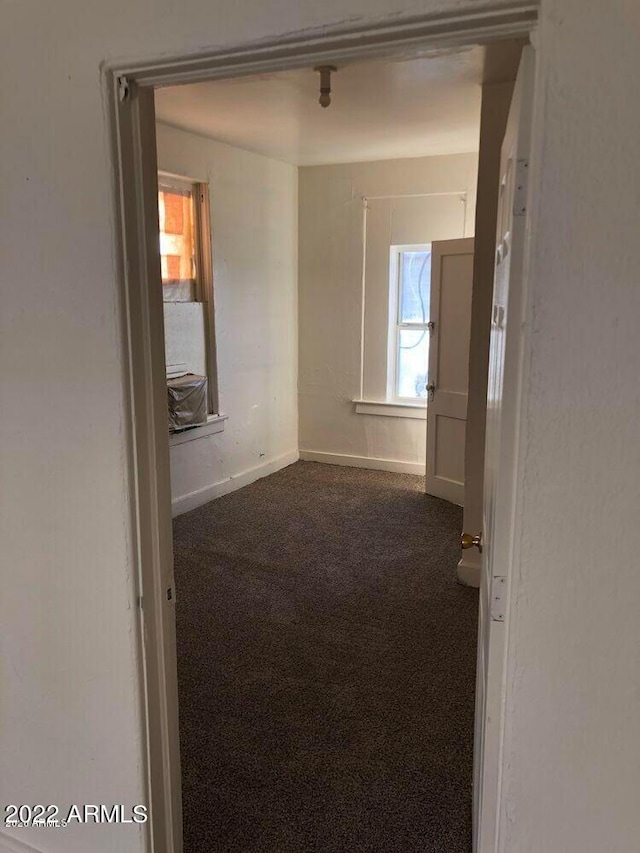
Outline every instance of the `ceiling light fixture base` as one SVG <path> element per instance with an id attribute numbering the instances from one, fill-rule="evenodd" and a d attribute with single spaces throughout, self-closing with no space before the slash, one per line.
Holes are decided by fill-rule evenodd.
<path id="1" fill-rule="evenodd" d="M 322 65 L 314 68 L 314 71 L 320 74 L 320 91 L 319 104 L 324 108 L 328 107 L 331 102 L 331 74 L 338 70 L 336 66 L 330 65 Z"/>

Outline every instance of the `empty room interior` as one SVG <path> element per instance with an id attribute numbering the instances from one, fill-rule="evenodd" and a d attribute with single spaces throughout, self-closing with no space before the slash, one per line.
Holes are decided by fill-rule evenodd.
<path id="1" fill-rule="evenodd" d="M 185 851 L 469 851 L 471 843 L 479 558 L 476 549 L 461 551 L 461 533 L 481 530 L 488 347 L 496 222 L 497 163 L 522 44 L 508 43 L 426 51 L 160 88 L 155 92 L 159 219 L 173 526 L 180 744 Z"/>

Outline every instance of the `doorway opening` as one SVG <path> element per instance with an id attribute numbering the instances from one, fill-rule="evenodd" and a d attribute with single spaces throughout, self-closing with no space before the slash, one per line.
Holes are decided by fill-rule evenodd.
<path id="1" fill-rule="evenodd" d="M 164 832 L 165 838 L 173 838 L 175 850 L 180 843 L 179 752 L 177 748 L 177 720 L 175 715 L 178 706 L 175 683 L 171 684 L 171 672 L 176 652 L 171 613 L 167 614 L 165 601 L 175 601 L 176 583 L 173 576 L 171 550 L 172 550 L 171 538 L 163 522 L 166 524 L 168 500 L 172 488 L 175 490 L 180 474 L 176 476 L 173 469 L 179 469 L 184 473 L 188 466 L 178 467 L 171 458 L 172 471 L 169 477 L 169 453 L 185 460 L 187 453 L 199 455 L 199 461 L 192 467 L 200 476 L 208 465 L 211 468 L 211 453 L 205 463 L 204 457 L 206 454 L 202 446 L 214 444 L 225 431 L 231 430 L 231 412 L 228 417 L 228 424 L 223 420 L 227 413 L 224 411 L 225 387 L 222 367 L 226 358 L 232 364 L 242 364 L 245 357 L 247 358 L 247 364 L 253 364 L 253 373 L 257 367 L 265 363 L 259 357 L 264 356 L 264 350 L 260 350 L 260 341 L 251 338 L 251 335 L 244 337 L 237 330 L 242 327 L 242 317 L 237 327 L 232 328 L 221 322 L 223 312 L 218 310 L 218 300 L 237 298 L 242 303 L 242 295 L 231 287 L 226 294 L 218 295 L 220 290 L 216 273 L 216 241 L 213 242 L 213 293 L 215 294 L 208 306 L 195 300 L 172 300 L 172 308 L 179 304 L 184 312 L 183 304 L 204 305 L 202 309 L 191 309 L 193 313 L 199 313 L 202 310 L 202 325 L 204 330 L 206 372 L 215 364 L 216 375 L 212 378 L 205 372 L 195 374 L 185 356 L 185 361 L 176 360 L 171 365 L 176 368 L 186 365 L 186 374 L 203 376 L 215 382 L 219 394 L 217 411 L 212 411 L 210 402 L 206 414 L 206 423 L 189 424 L 187 429 L 177 429 L 171 439 L 171 450 L 169 451 L 169 437 L 162 434 L 163 422 L 166 430 L 166 386 L 163 393 L 163 384 L 166 383 L 169 360 L 166 355 L 166 340 L 161 331 L 168 328 L 167 309 L 160 295 L 153 295 L 153 287 L 158 286 L 159 276 L 158 277 L 159 258 L 154 248 L 154 238 L 157 246 L 157 200 L 159 167 L 165 173 L 179 180 L 193 176 L 198 179 L 194 185 L 209 183 L 209 193 L 211 197 L 212 233 L 217 234 L 216 203 L 220 203 L 221 197 L 216 192 L 224 182 L 204 181 L 203 169 L 194 168 L 187 160 L 187 153 L 195 154 L 197 160 L 197 149 L 203 143 L 201 134 L 198 142 L 191 141 L 182 147 L 182 155 L 179 154 L 175 142 L 182 134 L 197 135 L 193 131 L 175 128 L 175 121 L 169 125 L 168 123 L 158 132 L 153 118 L 153 87 L 138 87 L 125 75 L 118 75 L 119 83 L 125 93 L 120 105 L 130 100 L 129 115 L 123 117 L 122 113 L 125 111 L 121 105 L 118 109 L 120 135 L 128 136 L 137 148 L 138 157 L 134 157 L 127 163 L 127 157 L 123 157 L 122 168 L 123 178 L 128 167 L 132 186 L 135 187 L 135 192 L 129 193 L 128 191 L 123 192 L 123 214 L 125 219 L 125 242 L 128 250 L 137 251 L 141 270 L 144 269 L 149 291 L 135 295 L 130 294 L 129 316 L 138 317 L 146 335 L 142 348 L 146 353 L 137 353 L 146 357 L 136 359 L 136 353 L 132 353 L 133 363 L 146 363 L 147 394 L 152 389 L 152 405 L 147 412 L 148 437 L 151 438 L 148 448 L 150 451 L 144 459 L 144 454 L 140 453 L 140 446 L 136 445 L 138 451 L 135 461 L 138 470 L 152 481 L 152 492 L 154 493 L 155 507 L 148 517 L 150 539 L 160 545 L 156 553 L 156 568 L 150 572 L 147 588 L 151 586 L 151 576 L 153 577 L 153 586 L 151 587 L 157 608 L 154 629 L 155 637 L 151 636 L 151 642 L 147 644 L 147 658 L 149 658 L 149 650 L 153 650 L 152 667 L 147 667 L 147 700 L 150 729 L 153 729 L 153 712 L 150 712 L 150 699 L 154 693 L 161 698 L 161 705 L 164 707 L 164 715 L 159 718 L 156 733 L 160 736 L 157 748 L 171 758 L 164 767 L 154 766 L 154 746 L 152 737 L 150 750 L 150 782 L 153 796 L 154 785 L 156 791 L 156 801 L 163 800 L 168 809 L 163 815 L 164 825 L 160 827 L 154 827 L 154 832 Z M 391 383 L 389 379 L 390 356 L 389 337 L 385 333 L 391 327 L 391 310 L 392 299 L 390 298 L 391 289 L 388 283 L 394 279 L 390 277 L 390 247 L 420 246 L 423 248 L 427 245 L 434 251 L 438 243 L 468 239 L 466 228 L 469 202 L 468 193 L 460 192 L 460 189 L 415 193 L 411 196 L 411 206 L 414 208 L 424 204 L 423 199 L 428 199 L 426 206 L 433 222 L 442 222 L 443 215 L 433 214 L 436 197 L 439 200 L 453 201 L 449 196 L 456 196 L 456 202 L 465 209 L 462 215 L 463 231 L 461 235 L 448 233 L 443 237 L 424 227 L 417 238 L 398 236 L 391 243 L 382 241 L 386 255 L 385 279 L 386 278 L 385 297 L 382 311 L 380 301 L 372 297 L 372 293 L 375 293 L 375 274 L 371 277 L 372 284 L 367 280 L 367 269 L 375 269 L 367 255 L 370 248 L 378 242 L 376 240 L 372 240 L 371 235 L 375 227 L 375 217 L 380 209 L 380 220 L 384 221 L 385 213 L 392 212 L 391 221 L 396 223 L 409 219 L 415 223 L 416 217 L 403 216 L 398 200 L 411 194 L 394 193 L 393 190 L 377 194 L 373 192 L 359 196 L 353 192 L 353 181 L 351 185 L 351 198 L 342 200 L 343 204 L 349 205 L 355 195 L 359 207 L 360 241 L 353 253 L 358 256 L 362 272 L 358 282 L 360 299 L 360 334 L 356 349 L 359 371 L 359 386 L 348 401 L 351 418 L 364 415 L 368 419 L 376 418 L 384 424 L 391 420 L 399 420 L 406 436 L 413 427 L 424 429 L 425 419 L 420 414 L 421 402 L 428 393 L 428 382 L 415 384 L 415 399 L 400 398 L 397 393 L 398 362 L 404 355 L 397 345 L 394 349 L 393 380 Z M 238 258 L 244 262 L 256 246 L 251 244 L 258 242 L 258 254 L 264 259 L 262 285 L 264 286 L 260 291 L 259 288 L 253 294 L 250 293 L 244 305 L 246 326 L 254 306 L 251 297 L 262 298 L 267 290 L 266 302 L 262 303 L 263 310 L 259 311 L 262 327 L 275 326 L 277 335 L 279 313 L 283 303 L 278 303 L 274 306 L 269 304 L 269 274 L 268 263 L 278 254 L 275 247 L 289 240 L 289 249 L 293 240 L 290 232 L 283 240 L 283 229 L 291 232 L 291 228 L 285 228 L 288 213 L 286 201 L 283 203 L 281 194 L 282 188 L 276 178 L 278 167 L 269 164 L 269 178 L 271 182 L 267 188 L 269 193 L 277 199 L 277 216 L 270 220 L 267 216 L 263 234 L 251 229 L 246 229 L 250 234 L 244 233 L 241 230 L 227 233 L 229 245 L 234 247 Z M 363 456 L 361 453 L 345 453 L 344 455 L 353 457 L 346 462 L 332 457 L 341 455 L 326 447 L 320 446 L 318 449 L 301 447 L 302 439 L 297 449 L 292 451 L 294 457 L 296 452 L 308 463 L 315 462 L 320 464 L 307 469 L 313 476 L 304 475 L 307 478 L 299 493 L 313 496 L 314 489 L 312 484 L 313 477 L 338 476 L 338 489 L 333 498 L 334 505 L 339 506 L 341 494 L 344 498 L 345 478 L 351 476 L 353 468 L 365 469 L 353 473 L 363 479 L 357 482 L 352 495 L 364 493 L 364 481 L 369 475 L 367 469 L 381 469 L 380 461 L 396 462 L 396 468 L 387 469 L 388 473 L 395 474 L 397 472 L 410 477 L 416 471 L 414 468 L 410 475 L 401 466 L 408 461 L 401 459 L 392 459 L 378 453 Z M 228 502 L 242 496 L 242 492 L 235 493 L 235 487 L 242 485 L 242 479 L 229 472 L 227 477 L 185 492 L 188 497 L 187 503 L 181 500 L 184 496 L 174 495 L 174 510 L 183 520 L 178 520 L 177 529 L 184 528 L 187 516 L 181 516 L 184 511 L 200 506 L 207 507 L 207 502 L 232 491 L 236 494 L 227 499 L 226 507 L 233 507 L 233 504 Z M 374 772 L 368 778 L 360 766 L 360 779 L 358 780 L 358 771 L 350 773 L 348 768 L 341 778 L 336 781 L 335 789 L 331 790 L 339 795 L 333 802 L 343 804 L 351 801 L 354 805 L 353 815 L 346 815 L 346 825 L 357 812 L 356 806 L 363 805 L 357 794 L 365 790 L 375 795 L 376 785 L 384 774 Z M 397 719 L 393 719 L 388 727 L 380 729 L 381 721 L 390 710 L 383 708 L 380 716 L 376 718 L 375 703 L 371 703 L 370 729 L 376 732 L 368 748 L 369 754 L 374 757 L 376 753 L 376 742 L 379 748 L 384 743 L 389 744 L 389 733 L 394 728 L 397 731 L 399 740 L 413 730 L 403 724 L 406 722 L 401 713 Z M 278 834 L 287 831 L 295 833 L 288 842 L 294 846 L 278 848 L 275 839 L 268 843 L 272 844 L 272 849 L 304 849 L 299 846 L 305 832 L 319 839 L 320 834 L 313 835 L 313 820 L 298 826 L 299 834 L 295 835 L 296 821 L 287 823 L 277 819 L 278 806 L 272 802 L 271 816 L 267 819 L 267 828 L 262 831 L 274 833 L 273 840 Z M 235 183 L 236 190 L 235 204 L 241 207 L 243 183 L 247 173 L 243 172 L 243 164 L 233 163 L 232 155 L 227 151 L 227 160 L 221 151 L 221 146 L 231 147 L 228 142 L 216 141 L 219 147 L 214 159 L 222 163 L 225 178 L 228 178 L 230 183 Z M 282 478 L 279 480 L 272 480 L 273 487 L 284 489 L 285 493 L 295 494 L 295 482 L 286 480 L 287 474 L 295 479 L 303 476 L 300 467 L 294 471 L 295 465 L 290 469 L 283 467 L 295 460 L 287 456 L 288 451 L 276 454 L 272 471 L 285 468 L 280 474 L 274 474 L 274 478 Z M 321 787 L 317 789 L 308 801 L 317 803 L 318 800 L 322 800 L 322 785 L 330 785 L 331 773 L 325 772 L 329 764 L 326 750 L 331 741 L 331 736 L 336 734 L 336 726 L 327 726 L 328 739 L 322 746 L 325 764 L 317 765 L 318 756 L 309 755 L 311 766 L 316 759 L 316 778 L 321 780 Z M 405 825 L 408 844 L 423 845 L 414 848 L 423 850 L 425 837 L 420 826 L 420 805 L 425 802 L 419 795 L 414 804 L 415 810 Z M 310 184 L 319 178 L 327 187 L 312 187 L 317 195 L 318 189 L 326 188 L 329 193 L 337 192 L 340 201 L 340 193 L 344 190 L 343 183 L 326 176 L 318 176 L 318 169 L 343 166 L 345 163 L 321 164 L 309 168 L 313 172 L 309 175 Z M 306 335 L 316 318 L 316 323 L 319 315 L 318 302 L 311 301 L 311 310 L 303 333 L 300 313 L 291 310 L 292 306 L 289 304 L 288 308 L 299 324 L 297 329 L 301 340 L 314 345 L 313 335 Z M 286 431 L 286 424 L 282 421 L 283 407 L 273 407 L 266 417 L 272 420 L 266 426 L 267 434 L 274 439 Z M 398 312 L 398 293 L 402 292 L 402 287 L 395 293 L 396 301 L 393 304 L 396 331 L 399 337 L 404 330 L 414 334 L 422 335 L 430 329 L 406 329 L 401 326 L 404 322 L 411 326 L 411 319 L 407 320 L 411 309 L 410 305 L 407 306 L 407 315 L 404 316 Z M 306 421 L 312 427 L 324 426 L 326 433 L 335 432 L 335 413 L 332 423 L 331 411 L 325 411 L 314 418 L 311 414 Z M 313 239 L 308 242 L 311 244 L 311 254 L 315 260 L 309 267 L 317 267 L 318 257 L 322 258 L 322 254 L 318 255 L 318 251 L 326 253 L 327 248 L 331 248 L 331 240 L 320 239 L 317 246 L 313 245 Z M 384 330 L 381 362 L 385 366 L 381 370 L 375 358 L 376 345 L 380 343 L 376 334 L 375 322 L 381 319 Z M 396 411 L 392 417 L 388 412 L 381 414 L 366 410 L 366 406 L 413 409 L 413 413 L 405 417 Z M 238 637 L 233 632 L 234 625 L 237 626 L 232 617 L 223 632 L 226 633 L 228 643 L 235 650 L 243 644 L 237 643 Z M 242 772 L 247 783 L 243 789 L 250 801 L 253 797 L 255 801 L 255 778 L 250 780 L 249 765 Z M 242 272 L 231 277 L 229 258 L 223 256 L 221 262 L 222 277 L 226 274 L 231 282 L 242 280 Z M 451 778 L 440 781 L 433 793 L 434 798 L 441 802 L 443 799 L 446 799 L 447 783 L 452 781 Z M 136 386 L 144 386 L 144 377 L 136 374 L 135 367 L 132 371 L 133 405 L 138 405 Z M 235 715 L 237 724 L 238 718 L 242 716 L 243 706 L 236 695 L 233 702 L 234 712 L 226 717 L 226 724 L 229 725 L 230 718 Z M 381 373 L 384 387 L 384 399 L 365 390 L 374 387 Z M 445 753 L 450 756 L 458 747 L 469 754 L 471 749 L 471 740 L 470 739 L 463 745 L 448 744 Z M 135 192 L 138 193 L 138 200 L 144 201 L 145 215 L 141 216 L 139 207 L 137 211 L 129 210 L 127 215 L 127 205 L 135 202 Z M 134 239 L 135 246 L 127 239 L 126 222 L 135 222 L 138 226 Z M 422 712 L 426 715 L 429 703 L 423 704 L 424 695 L 416 697 L 420 713 L 416 712 L 416 719 L 419 718 L 423 724 L 425 717 L 420 717 Z M 455 570 L 455 553 L 457 552 L 457 538 L 460 530 L 456 531 L 451 546 L 453 547 L 450 580 Z M 254 195 L 250 195 L 248 204 L 245 209 L 258 208 L 266 203 Z M 177 160 L 162 163 L 163 144 L 167 146 L 165 150 L 173 150 Z M 377 590 L 382 601 L 382 592 L 389 592 L 389 576 L 386 576 L 382 583 L 378 583 Z M 216 525 L 224 524 L 224 518 L 218 517 L 221 512 L 224 517 L 223 501 L 215 505 L 214 510 L 217 516 Z M 271 487 L 266 480 L 260 480 L 252 494 L 254 496 Z M 361 640 L 375 627 L 375 618 L 372 623 L 361 625 Z M 286 271 L 283 274 L 282 257 L 276 259 L 274 268 L 280 272 L 280 280 L 286 277 Z M 353 618 L 353 612 L 348 610 L 341 617 L 346 631 L 350 618 Z M 204 518 L 205 509 L 195 509 L 188 519 Z M 416 755 L 410 749 L 405 753 L 405 770 L 411 771 L 409 755 Z M 332 467 L 330 471 L 327 465 L 338 464 L 346 468 L 346 471 L 336 474 Z M 212 426 L 214 418 L 218 427 L 222 424 L 220 429 L 212 429 L 197 436 L 193 435 L 196 430 L 207 430 Z M 410 786 L 404 790 L 397 802 L 405 802 L 410 795 Z M 204 768 L 201 766 L 196 769 L 183 767 L 183 775 L 193 770 L 197 774 L 203 774 Z M 206 319 L 207 312 L 213 317 L 213 328 L 207 332 Z M 314 284 L 305 295 L 310 297 L 316 296 L 319 288 Z M 254 186 L 259 185 L 259 168 L 255 166 L 255 173 L 252 175 Z M 382 432 L 387 434 L 378 440 L 389 441 L 390 426 L 385 426 Z M 248 483 L 256 479 L 255 471 L 249 469 L 250 473 L 243 482 Z M 278 339 L 286 354 L 287 340 L 281 333 Z M 189 549 L 189 541 L 193 541 L 192 533 L 188 535 L 184 546 L 185 555 Z M 439 695 L 447 694 L 444 682 L 437 686 Z M 282 681 L 280 681 L 280 693 L 276 687 L 276 702 L 282 699 Z M 149 621 L 149 611 L 142 612 L 146 630 Z M 454 507 L 452 511 L 459 514 L 454 522 L 460 528 L 460 510 Z M 304 757 L 304 748 L 295 756 L 295 761 L 300 762 Z M 267 453 L 254 443 L 252 453 Z M 274 507 L 278 504 L 267 497 L 264 505 Z M 308 506 L 306 518 L 311 518 L 316 509 Z M 387 399 L 389 387 L 396 393 L 394 399 Z M 257 472 L 257 478 L 270 473 L 262 468 Z M 467 50 L 454 52 L 453 57 L 471 53 Z M 267 711 L 263 722 L 267 723 L 274 721 Z M 275 763 L 270 768 L 272 772 L 278 769 L 278 758 L 274 758 Z M 242 381 L 238 389 L 240 398 L 247 389 L 242 387 Z M 405 699 L 413 694 L 406 683 Z M 362 584 L 355 583 L 355 592 L 362 592 Z M 456 588 L 456 593 L 473 594 L 469 591 Z M 319 615 L 312 610 L 309 614 L 311 621 Z M 304 181 L 298 183 L 298 192 L 296 201 L 301 198 L 300 186 Z M 258 736 L 261 728 L 253 726 L 253 733 Z M 218 219 L 218 225 L 222 230 L 226 227 L 221 219 Z M 251 516 L 246 519 L 245 527 L 251 527 Z M 422 316 L 418 320 L 420 324 L 429 326 Z M 338 85 L 339 73 L 334 77 L 334 87 Z M 242 370 L 236 372 L 235 379 L 242 378 Z M 141 530 L 141 547 L 144 545 L 144 530 Z M 277 521 L 271 517 L 270 525 L 277 527 Z M 252 400 L 251 405 L 257 408 L 254 397 L 247 393 Z M 345 540 L 341 540 L 341 553 L 345 550 Z M 300 435 L 303 436 L 304 422 L 301 420 Z M 384 619 L 391 615 L 378 613 L 378 617 Z M 388 693 L 398 692 L 394 686 L 386 691 Z M 450 156 L 459 157 L 466 152 L 457 152 Z M 269 353 L 271 360 L 277 361 L 273 351 Z M 222 691 L 215 689 L 217 702 Z M 436 61 L 434 58 L 418 57 L 426 61 Z M 402 697 L 395 697 L 402 709 Z M 191 602 L 196 603 L 197 595 L 194 592 Z M 228 607 L 224 610 L 228 617 L 232 608 Z M 475 649 L 471 649 L 471 659 L 475 659 Z M 384 789 L 376 791 L 384 799 Z M 305 395 L 304 389 L 301 389 L 301 396 L 312 396 L 311 393 Z M 302 500 L 296 501 L 296 508 L 298 511 Z M 401 594 L 397 600 L 409 601 Z M 206 540 L 201 540 L 200 546 L 206 547 Z M 445 412 L 442 417 L 456 417 Z M 217 463 L 224 462 L 218 453 Z M 307 811 L 307 817 L 314 812 L 312 808 Z M 163 675 L 156 678 L 151 670 L 156 669 L 156 675 Z M 322 823 L 316 824 L 315 831 L 318 833 L 318 826 L 322 826 Z M 420 282 L 418 281 L 418 297 L 420 297 Z M 208 342 L 214 340 L 214 347 L 210 347 Z M 299 222 L 301 227 L 304 221 L 301 215 Z M 178 594 L 180 595 L 180 580 L 178 579 Z M 340 799 L 340 791 L 345 793 L 345 797 Z M 301 259 L 299 269 L 303 269 L 303 260 Z M 146 580 L 143 569 L 143 588 Z M 243 659 L 246 665 L 251 656 Z M 405 58 L 403 63 L 406 67 L 409 61 Z M 424 465 L 423 461 L 417 461 L 416 465 Z M 236 506 L 236 513 L 244 511 Z M 403 634 L 403 642 L 407 642 L 407 636 Z M 422 443 L 423 454 L 427 443 Z M 377 162 L 377 161 L 359 161 L 361 167 L 363 162 Z M 408 656 L 402 655 L 402 660 L 408 660 Z M 305 665 L 311 665 L 308 656 Z M 345 769 L 345 762 L 343 760 L 340 766 Z M 295 281 L 296 287 L 300 286 L 300 281 Z M 354 635 L 350 634 L 350 641 L 353 642 Z M 432 154 L 430 157 L 447 156 Z M 239 679 L 246 687 L 246 680 Z M 376 477 L 384 477 L 384 474 L 376 474 Z M 159 598 L 162 600 L 162 607 L 159 607 Z M 370 611 L 376 607 L 364 607 Z M 292 166 L 293 164 L 282 164 L 280 166 Z M 246 529 L 241 534 L 246 538 Z M 340 274 L 344 274 L 344 269 L 340 268 Z M 198 642 L 193 636 L 189 640 Z M 325 820 L 329 817 L 329 812 L 325 814 Z M 329 822 L 324 824 L 325 828 L 330 826 Z M 205 731 L 199 733 L 204 736 L 207 736 Z M 405 652 L 411 647 L 405 645 Z M 274 311 L 270 316 L 269 307 Z M 312 429 L 306 434 L 313 435 Z M 345 61 L 345 69 L 350 64 Z M 131 102 L 131 92 L 135 96 Z M 264 245 L 258 241 L 265 239 Z M 322 370 L 322 362 L 317 369 Z M 221 687 L 222 682 L 218 682 L 217 687 Z M 286 802 L 286 797 L 278 803 Z M 235 818 L 229 817 L 232 824 Z M 336 735 L 340 738 L 339 728 Z M 182 165 L 178 162 L 182 156 Z M 378 527 L 383 519 L 378 520 Z M 335 623 L 332 630 L 337 630 Z M 261 648 L 264 649 L 265 643 L 262 643 Z M 209 469 L 207 476 L 212 475 Z M 289 186 L 288 191 L 291 194 L 291 187 Z M 397 542 L 393 551 L 397 550 Z M 369 814 L 375 813 L 373 808 Z M 318 346 L 318 341 L 315 341 L 315 346 Z M 213 529 L 219 531 L 219 526 Z M 272 545 L 278 543 L 275 539 Z M 355 549 L 361 552 L 363 548 Z M 264 846 L 255 849 L 265 849 Z M 386 60 L 390 64 L 393 64 L 390 60 Z M 286 173 L 286 169 L 279 170 Z M 156 205 L 154 217 L 154 203 Z M 300 308 L 293 303 L 293 307 Z M 251 372 L 247 369 L 247 376 Z M 442 631 L 439 635 L 442 640 Z M 292 802 L 295 806 L 295 797 Z M 307 835 L 307 844 L 310 836 Z M 279 738 L 274 739 L 274 744 Z M 392 158 L 399 160 L 404 158 Z M 242 262 L 239 269 L 242 270 Z M 313 382 L 309 386 L 312 389 Z M 157 144 L 157 155 L 156 155 L 156 144 Z M 217 790 L 220 793 L 220 786 Z"/>

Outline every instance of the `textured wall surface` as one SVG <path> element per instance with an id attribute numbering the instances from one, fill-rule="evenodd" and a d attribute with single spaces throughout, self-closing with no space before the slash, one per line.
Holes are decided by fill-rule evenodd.
<path id="1" fill-rule="evenodd" d="M 9 117 L 1 137 L 2 192 L 0 354 L 2 361 L 1 437 L 2 647 L 2 802 L 133 802 L 143 800 L 143 728 L 139 714 L 134 585 L 124 428 L 122 343 L 119 317 L 112 154 L 99 66 L 117 58 L 142 59 L 249 41 L 346 21 L 363 23 L 437 11 L 484 8 L 485 0 L 253 0 L 113 1 L 108 5 L 65 0 L 53 4 L 6 1 L 2 7 L 2 114 Z M 637 792 L 640 785 L 640 575 L 632 537 L 638 515 L 640 349 L 637 331 L 640 301 L 635 250 L 640 212 L 640 177 L 637 166 L 640 113 L 636 108 L 640 66 L 638 9 L 635 0 L 542 0 L 535 149 L 537 198 L 532 237 L 530 353 L 519 489 L 517 556 L 509 643 L 503 849 L 571 853 L 630 853 L 637 848 L 640 826 Z M 142 851 L 143 832 L 128 826 L 13 833 L 48 851 Z"/>
<path id="2" fill-rule="evenodd" d="M 203 501 L 211 498 L 211 488 L 259 466 L 267 466 L 298 451 L 297 386 L 297 294 L 298 168 L 158 123 L 157 138 L 159 169 L 208 181 L 210 193 L 220 412 L 228 416 L 223 432 L 171 447 L 172 499 L 177 502 L 188 497 L 189 509 L 201 494 Z"/>
<path id="3" fill-rule="evenodd" d="M 532 174 L 537 196 L 532 225 L 528 381 L 522 425 L 517 540 L 509 641 L 502 850 L 629 853 L 638 849 L 640 769 L 640 577 L 637 550 L 629 534 L 637 528 L 640 505 L 640 406 L 638 325 L 640 290 L 635 252 L 637 224 L 640 220 L 640 176 L 637 141 L 640 137 L 640 112 L 635 108 L 640 67 L 640 11 L 635 0 L 617 0 L 608 4 L 562 0 L 544 3 L 540 32 Z"/>
<path id="4" fill-rule="evenodd" d="M 386 397 L 386 345 L 388 329 L 389 245 L 473 236 L 477 153 L 301 168 L 299 176 L 300 195 L 299 338 L 299 405 L 301 450 L 392 460 L 424 466 L 426 446 L 425 421 L 355 413 L 353 400 L 360 396 L 361 376 L 363 244 L 363 195 L 372 198 L 367 216 L 367 233 L 364 398 L 378 400 Z M 422 198 L 387 198 L 425 193 L 467 192 L 466 207 L 458 196 Z"/>

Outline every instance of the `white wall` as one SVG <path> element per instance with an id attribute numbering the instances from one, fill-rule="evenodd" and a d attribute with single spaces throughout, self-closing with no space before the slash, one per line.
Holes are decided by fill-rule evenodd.
<path id="1" fill-rule="evenodd" d="M 297 459 L 297 241 L 298 185 L 296 167 L 160 124 L 156 125 L 159 169 L 209 182 L 213 244 L 213 266 L 220 411 L 228 416 L 224 431 L 171 447 L 171 477 L 174 512 L 184 511 Z M 172 332 L 177 318 L 183 331 L 194 324 L 173 315 L 199 306 L 165 304 L 165 321 Z M 172 351 L 178 350 L 172 333 Z"/>
<path id="2" fill-rule="evenodd" d="M 640 513 L 640 347 L 637 334 L 640 311 L 637 246 L 640 199 L 638 80 L 640 76 L 640 17 L 636 0 L 616 0 L 608 4 L 564 0 L 545 3 L 540 32 L 532 180 L 537 190 L 531 241 L 531 338 L 521 443 L 516 563 L 509 634 L 509 668 L 506 701 L 506 740 L 503 762 L 504 803 L 501 850 L 562 851 L 568 853 L 629 853 L 638 849 L 640 836 L 640 618 L 640 575 L 635 534 Z"/>
<path id="3" fill-rule="evenodd" d="M 0 57 L 3 114 L 13 117 L 0 134 L 2 181 L 0 355 L 3 365 L 0 428 L 2 574 L 1 802 L 128 803 L 144 800 L 144 729 L 139 715 L 135 594 L 123 401 L 124 375 L 116 266 L 113 159 L 99 72 L 100 63 L 122 57 L 141 59 L 227 45 L 348 21 L 364 23 L 415 15 L 483 8 L 486 0 L 262 0 L 243 2 L 186 0 L 177 7 L 145 0 L 114 0 L 109 5 L 63 0 L 48 4 L 5 3 L 1 9 L 6 37 Z M 640 63 L 636 0 L 589 3 L 578 0 L 543 0 L 538 74 L 537 199 L 532 248 L 532 334 L 518 517 L 519 555 L 514 581 L 514 617 L 510 625 L 503 849 L 576 853 L 631 853 L 640 837 L 640 715 L 636 712 L 640 690 L 640 575 L 634 538 L 638 512 L 640 350 L 637 331 L 640 302 L 635 252 L 640 193 L 637 163 L 640 113 L 636 108 Z M 134 853 L 143 849 L 142 831 L 126 825 L 16 832 L 11 834 L 51 853 Z"/>
<path id="4" fill-rule="evenodd" d="M 356 413 L 353 399 L 360 397 L 361 377 L 363 234 L 363 196 L 402 196 L 429 193 L 467 192 L 466 210 L 460 198 L 428 199 L 371 199 L 367 216 L 367 233 L 364 396 L 368 399 L 384 399 L 386 388 L 385 362 L 387 333 L 389 244 L 394 243 L 445 239 L 473 235 L 477 153 L 459 155 L 301 168 L 299 174 L 300 221 L 299 232 L 299 400 L 301 455 L 330 454 L 325 461 L 386 460 L 401 464 L 415 473 L 424 473 L 426 442 L 426 421 Z"/>

